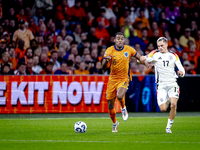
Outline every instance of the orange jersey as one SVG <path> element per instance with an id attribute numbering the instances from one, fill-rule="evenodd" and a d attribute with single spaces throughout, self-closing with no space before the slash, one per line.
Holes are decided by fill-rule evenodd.
<path id="1" fill-rule="evenodd" d="M 109 47 L 105 52 L 104 57 L 105 58 L 107 56 L 112 55 L 111 62 L 110 60 L 111 68 L 111 72 L 109 78 L 112 79 L 120 79 L 129 78 L 129 61 L 131 57 L 132 56 L 136 56 L 137 53 L 134 48 L 130 47 L 131 46 L 124 45 L 122 49 L 120 50 L 119 50 L 114 46 Z"/>

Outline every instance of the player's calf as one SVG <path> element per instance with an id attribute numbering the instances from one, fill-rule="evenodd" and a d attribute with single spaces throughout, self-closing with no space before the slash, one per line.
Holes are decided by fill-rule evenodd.
<path id="1" fill-rule="evenodd" d="M 114 100 L 107 100 L 108 106 L 109 111 L 110 110 L 114 108 Z"/>

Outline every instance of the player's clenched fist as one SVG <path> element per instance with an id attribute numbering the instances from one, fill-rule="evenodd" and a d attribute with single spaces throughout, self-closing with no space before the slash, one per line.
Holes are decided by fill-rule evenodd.
<path id="1" fill-rule="evenodd" d="M 177 71 L 177 73 L 180 77 L 184 77 L 182 76 L 184 75 L 182 71 Z"/>
<path id="2" fill-rule="evenodd" d="M 145 63 L 146 59 L 146 57 L 145 56 L 141 56 L 140 58 L 140 62 L 143 63 Z"/>

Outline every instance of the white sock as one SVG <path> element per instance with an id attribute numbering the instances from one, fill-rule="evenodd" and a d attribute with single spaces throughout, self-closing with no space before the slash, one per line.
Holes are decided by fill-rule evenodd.
<path id="1" fill-rule="evenodd" d="M 165 128 L 171 128 L 171 127 L 173 123 L 175 121 L 168 118 L 167 127 Z"/>

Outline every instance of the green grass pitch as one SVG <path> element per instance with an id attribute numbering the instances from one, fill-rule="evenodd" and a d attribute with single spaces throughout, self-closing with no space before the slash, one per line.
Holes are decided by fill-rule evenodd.
<path id="1" fill-rule="evenodd" d="M 167 150 L 171 149 L 176 150 L 200 150 L 200 115 L 181 116 L 177 116 L 172 127 L 172 134 L 165 133 L 165 129 L 167 122 L 167 115 L 155 115 L 145 116 L 139 115 L 140 117 L 132 113 L 126 122 L 122 121 L 121 114 L 117 114 L 117 120 L 120 122 L 117 133 L 112 133 L 112 123 L 107 113 L 103 115 L 104 117 L 95 116 L 95 114 L 90 114 L 82 116 L 74 114 L 67 114 L 72 117 L 66 117 L 65 115 L 57 116 L 43 115 L 42 117 L 26 116 L 15 115 L 14 118 L 4 115 L 3 118 L 0 114 L 0 150 L 8 149 L 31 150 L 43 149 L 46 150 L 61 150 L 65 149 L 76 150 L 100 150 L 123 149 L 160 150 Z M 87 129 L 86 133 L 75 133 L 73 127 L 76 121 L 84 121 L 87 125 Z"/>

